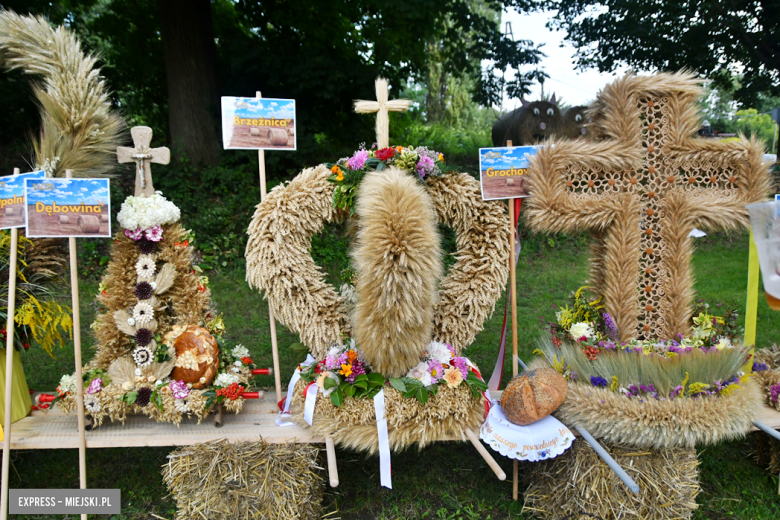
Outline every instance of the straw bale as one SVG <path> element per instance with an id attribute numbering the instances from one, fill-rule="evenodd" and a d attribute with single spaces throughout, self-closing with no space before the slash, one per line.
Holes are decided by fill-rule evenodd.
<path id="1" fill-rule="evenodd" d="M 587 443 L 579 439 L 564 455 L 547 461 L 522 464 L 521 473 L 530 483 L 524 494 L 523 512 L 530 512 L 537 518 L 556 520 L 564 518 L 599 518 L 605 520 L 640 518 L 644 520 L 690 519 L 697 507 L 696 497 L 700 491 L 698 462 L 694 448 L 646 450 L 622 446 L 603 446 L 640 487 L 639 494 L 632 493 Z"/>
<path id="2" fill-rule="evenodd" d="M 162 472 L 164 482 L 177 504 L 176 520 L 206 519 L 211 520 L 255 519 L 312 520 L 320 518 L 322 497 L 324 488 L 323 468 L 318 465 L 319 448 L 313 445 L 299 444 L 267 444 L 261 438 L 259 442 L 245 442 L 232 444 L 226 440 L 180 448 L 170 454 Z"/>

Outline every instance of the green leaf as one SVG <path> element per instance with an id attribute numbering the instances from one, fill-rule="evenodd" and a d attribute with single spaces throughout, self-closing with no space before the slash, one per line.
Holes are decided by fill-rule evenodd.
<path id="1" fill-rule="evenodd" d="M 335 389 L 330 395 L 331 401 L 334 406 L 339 407 L 342 405 L 344 399 L 344 395 L 340 388 Z"/>
<path id="2" fill-rule="evenodd" d="M 402 378 L 392 378 L 388 380 L 391 386 L 397 390 L 405 394 L 407 392 L 407 388 L 405 383 Z"/>
<path id="3" fill-rule="evenodd" d="M 439 385 L 430 385 L 424 387 L 426 391 L 430 393 L 432 395 L 436 395 L 438 391 L 439 387 Z"/>
<path id="4" fill-rule="evenodd" d="M 355 383 L 362 381 L 366 381 L 368 380 L 368 376 L 365 374 L 361 374 L 357 376 L 356 376 L 354 380 Z"/>
<path id="5" fill-rule="evenodd" d="M 356 381 L 353 386 L 360 389 L 365 390 L 368 388 L 368 381 L 360 381 L 358 382 Z"/>
<path id="6" fill-rule="evenodd" d="M 138 391 L 136 390 L 123 394 L 122 400 L 129 405 L 133 405 L 135 402 L 137 398 Z"/>
<path id="7" fill-rule="evenodd" d="M 340 388 L 344 393 L 347 397 L 354 397 L 356 389 L 354 386 L 347 383 L 345 383 L 340 386 Z"/>
<path id="8" fill-rule="evenodd" d="M 415 396 L 421 404 L 426 404 L 429 396 L 428 391 L 423 387 L 419 387 L 421 388 L 418 388 Z"/>
<path id="9" fill-rule="evenodd" d="M 158 391 L 156 389 L 151 396 L 152 401 L 156 404 L 160 412 L 164 411 L 163 410 L 162 398 Z"/>
<path id="10" fill-rule="evenodd" d="M 384 385 L 385 381 L 385 377 L 378 373 L 370 373 L 372 374 L 367 374 L 367 377 L 369 381 L 373 384 Z"/>
<path id="11" fill-rule="evenodd" d="M 324 382 L 324 389 L 328 390 L 329 389 L 336 387 L 340 384 L 339 383 L 338 381 L 330 377 L 325 377 Z"/>
<path id="12" fill-rule="evenodd" d="M 215 400 L 215 396 L 211 396 L 213 397 L 209 397 L 204 406 L 205 409 L 209 409 L 213 404 Z"/>
<path id="13" fill-rule="evenodd" d="M 298 353 L 299 352 L 309 353 L 308 352 L 308 348 L 304 345 L 301 343 L 291 343 L 288 348 L 294 352 Z"/>

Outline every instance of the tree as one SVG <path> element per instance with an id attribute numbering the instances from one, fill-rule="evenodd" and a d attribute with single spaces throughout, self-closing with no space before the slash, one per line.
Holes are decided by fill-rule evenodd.
<path id="1" fill-rule="evenodd" d="M 567 30 L 567 38 L 577 49 L 577 64 L 582 68 L 595 66 L 601 71 L 612 71 L 621 64 L 642 69 L 673 70 L 689 68 L 718 82 L 741 70 L 742 86 L 735 94 L 737 99 L 748 105 L 754 104 L 759 93 L 780 94 L 780 9 L 774 0 L 540 0 L 539 4 L 557 12 L 551 23 L 552 27 Z"/>

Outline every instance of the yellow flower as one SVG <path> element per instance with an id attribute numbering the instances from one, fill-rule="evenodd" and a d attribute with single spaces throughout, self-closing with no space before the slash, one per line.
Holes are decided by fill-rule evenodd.
<path id="1" fill-rule="evenodd" d="M 444 371 L 444 376 L 443 378 L 446 382 L 449 388 L 454 388 L 458 386 L 462 382 L 463 378 L 461 371 L 457 368 L 453 367 Z"/>
<path id="2" fill-rule="evenodd" d="M 438 159 L 440 162 L 444 162 L 444 157 L 442 153 L 439 153 L 438 155 Z"/>
<path id="3" fill-rule="evenodd" d="M 618 389 L 618 380 L 617 376 L 613 376 L 612 378 L 612 382 L 610 386 L 610 390 L 614 392 L 615 391 Z"/>
<path id="4" fill-rule="evenodd" d="M 345 376 L 345 377 L 349 377 L 352 373 L 352 365 L 348 364 L 342 364 L 339 373 Z"/>
<path id="5" fill-rule="evenodd" d="M 335 165 L 331 168 L 331 172 L 337 176 L 337 181 L 341 182 L 344 178 L 343 170 L 337 165 Z"/>

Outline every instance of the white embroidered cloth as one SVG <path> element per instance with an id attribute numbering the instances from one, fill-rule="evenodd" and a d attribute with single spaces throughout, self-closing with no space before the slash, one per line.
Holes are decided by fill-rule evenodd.
<path id="1" fill-rule="evenodd" d="M 527 426 L 520 426 L 512 423 L 507 420 L 499 403 L 494 401 L 487 418 L 480 429 L 480 438 L 486 442 L 491 448 L 503 455 L 513 459 L 531 461 L 539 461 L 554 458 L 567 450 L 575 439 L 571 431 L 562 423 L 553 417 L 548 416 Z"/>

